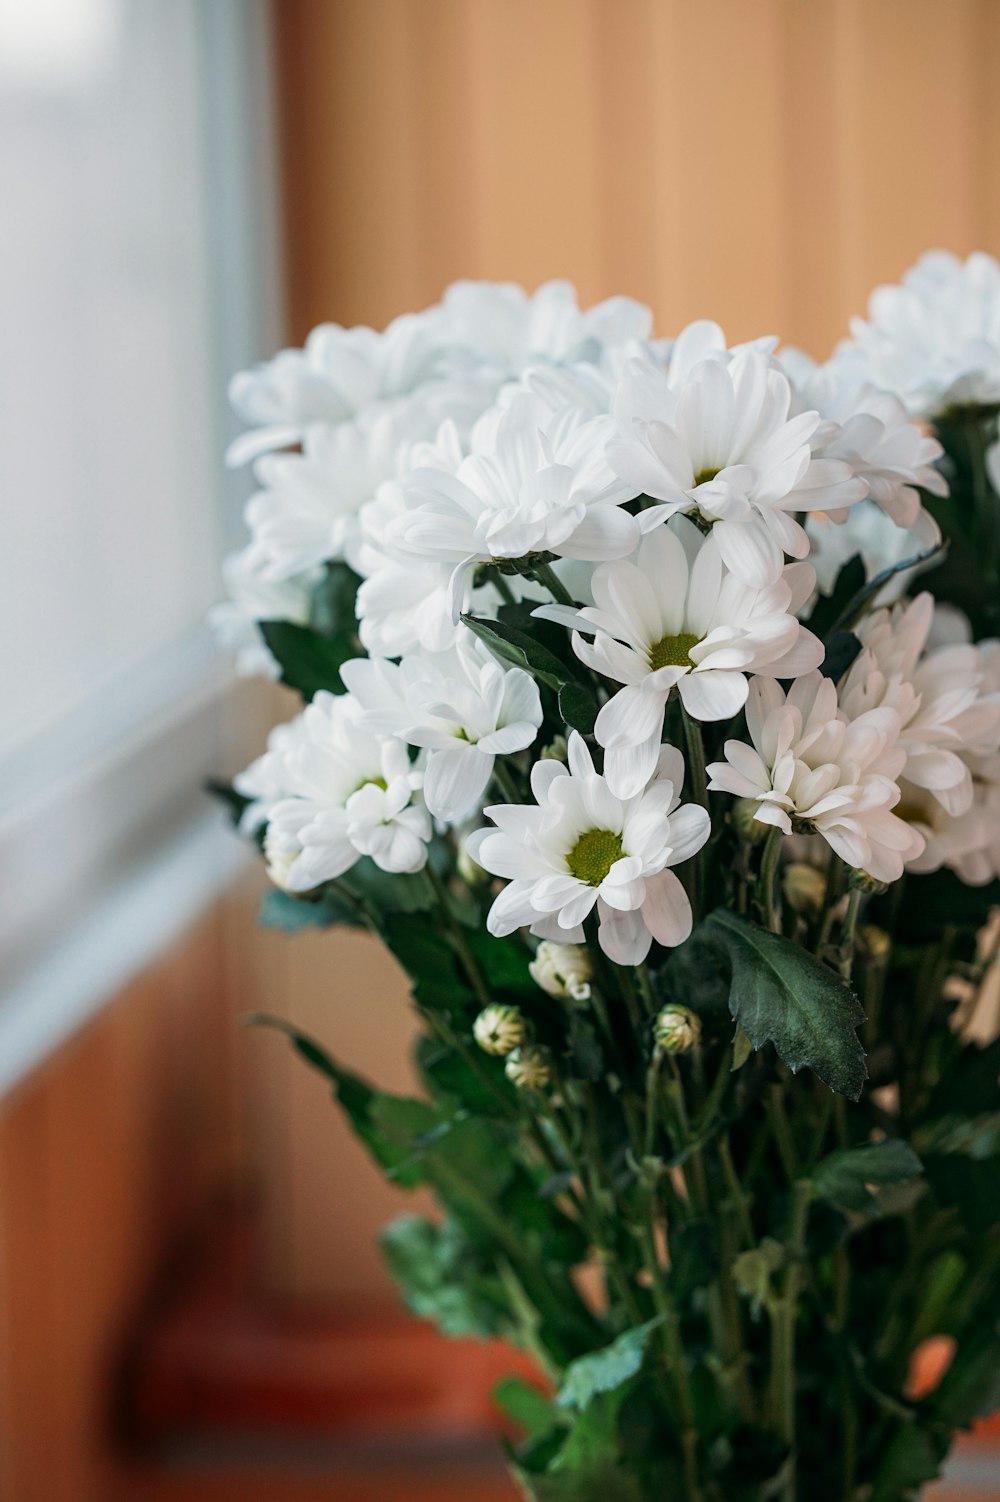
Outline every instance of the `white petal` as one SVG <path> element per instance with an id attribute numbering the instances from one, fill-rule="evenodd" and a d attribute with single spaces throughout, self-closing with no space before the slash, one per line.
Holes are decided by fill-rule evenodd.
<path id="1" fill-rule="evenodd" d="M 744 674 L 736 671 L 707 671 L 688 674 L 680 680 L 679 691 L 684 708 L 692 717 L 701 721 L 716 721 L 730 718 L 742 708 L 748 697 L 748 681 Z"/>
<path id="2" fill-rule="evenodd" d="M 434 817 L 453 823 L 466 816 L 479 806 L 492 774 L 494 757 L 468 744 L 456 744 L 454 748 L 432 752 L 428 759 L 424 780 L 424 798 L 428 809 Z"/>
<path id="3" fill-rule="evenodd" d="M 646 899 L 642 908 L 642 918 L 655 939 L 664 946 L 672 947 L 682 943 L 691 933 L 693 921 L 691 905 L 684 887 L 672 871 L 666 870 L 646 880 Z"/>
<path id="4" fill-rule="evenodd" d="M 651 945 L 651 936 L 644 922 L 640 911 L 626 912 L 615 912 L 600 901 L 598 908 L 600 916 L 599 943 L 604 953 L 615 963 L 625 965 L 637 965 L 645 959 Z"/>

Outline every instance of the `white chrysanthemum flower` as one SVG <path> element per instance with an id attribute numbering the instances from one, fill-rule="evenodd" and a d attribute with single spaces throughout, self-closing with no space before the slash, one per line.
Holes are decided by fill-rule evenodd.
<path id="1" fill-rule="evenodd" d="M 231 444 L 226 461 L 236 466 L 265 452 L 299 443 L 310 425 L 339 423 L 356 416 L 374 403 L 405 395 L 448 374 L 450 367 L 437 308 L 421 313 L 403 315 L 381 332 L 363 326 L 348 328 L 326 322 L 311 331 L 302 349 L 286 349 L 269 360 L 234 376 L 229 387 L 230 400 L 237 413 L 255 428 Z"/>
<path id="2" fill-rule="evenodd" d="M 598 713 L 594 733 L 606 751 L 605 775 L 616 796 L 629 797 L 641 790 L 656 763 L 667 701 L 676 687 L 686 712 L 700 721 L 722 720 L 737 714 L 747 698 L 747 673 L 766 673 L 775 677 L 792 677 L 817 667 L 823 661 L 824 645 L 797 620 L 795 612 L 810 594 L 814 580 L 808 564 L 791 564 L 767 588 L 752 589 L 730 573 L 721 560 L 714 529 L 705 537 L 687 518 L 678 516 L 643 539 L 635 559 L 599 565 L 592 578 L 593 605 L 578 610 L 558 605 L 542 606 L 534 613 L 572 627 L 575 654 L 595 671 L 625 685 Z"/>
<path id="3" fill-rule="evenodd" d="M 497 827 L 480 831 L 470 839 L 470 852 L 486 871 L 509 881 L 490 909 L 488 929 L 502 937 L 525 925 L 537 936 L 568 944 L 583 942 L 583 923 L 597 906 L 600 947 L 617 964 L 640 964 L 654 939 L 665 945 L 679 945 L 692 930 L 691 906 L 683 887 L 670 868 L 693 856 L 709 838 L 710 822 L 707 810 L 695 805 L 677 806 L 684 777 L 684 759 L 674 747 L 662 746 L 651 782 L 632 799 L 618 800 L 595 768 L 583 739 L 574 731 L 569 738 L 568 765 L 550 759 L 536 762 L 530 777 L 536 806 L 500 805 L 484 810 Z"/>
<path id="4" fill-rule="evenodd" d="M 571 407 L 554 414 L 545 401 L 521 392 L 499 410 L 486 413 L 473 430 L 470 453 L 453 469 L 415 468 L 399 482 L 407 510 L 385 528 L 389 548 L 426 560 L 449 562 L 454 572 L 455 611 L 475 565 L 545 552 L 589 561 L 625 555 L 639 539 L 640 523 L 620 507 L 636 493 L 612 473 L 603 454 L 610 426 L 608 418 L 587 418 Z"/>
<path id="5" fill-rule="evenodd" d="M 326 561 L 345 558 L 354 565 L 360 545 L 360 510 L 373 499 L 379 485 L 396 474 L 402 453 L 409 449 L 409 433 L 395 412 L 384 411 L 334 425 L 312 424 L 304 431 L 301 453 L 268 454 L 258 459 L 253 469 L 261 488 L 246 505 L 246 521 L 274 579 L 283 579 Z"/>
<path id="6" fill-rule="evenodd" d="M 209 624 L 225 647 L 235 655 L 237 672 L 242 676 L 259 675 L 275 679 L 281 674 L 279 665 L 267 647 L 258 628 L 259 621 L 288 621 L 302 626 L 309 621 L 312 591 L 321 578 L 321 570 L 314 569 L 280 580 L 273 579 L 268 572 L 268 557 L 258 546 L 253 544 L 226 558 L 223 564 L 223 577 L 230 599 L 215 605 L 209 613 Z"/>
<path id="7" fill-rule="evenodd" d="M 913 526 L 901 528 L 882 510 L 870 501 L 864 501 L 850 509 L 846 521 L 837 525 L 825 514 L 811 514 L 804 523 L 811 542 L 810 562 L 814 567 L 819 591 L 827 595 L 832 593 L 841 569 L 855 556 L 861 556 L 867 582 L 887 570 L 932 551 L 941 544 L 941 529 L 928 511 L 921 509 Z M 876 605 L 893 604 L 905 591 L 914 578 L 912 571 L 900 570 L 889 579 L 876 596 Z"/>
<path id="8" fill-rule="evenodd" d="M 720 553 L 730 570 L 753 587 L 763 587 L 779 576 L 784 554 L 803 559 L 808 551 L 808 538 L 793 514 L 798 511 L 839 510 L 860 500 L 869 488 L 843 461 L 813 458 L 811 443 L 820 421 L 816 413 L 791 414 L 792 392 L 787 376 L 760 350 L 747 347 L 733 353 L 715 351 L 674 374 L 657 370 L 650 361 L 628 362 L 614 403 L 617 434 L 607 448 L 612 468 L 633 490 L 660 501 L 667 514 L 694 512 L 713 524 Z"/>
<path id="9" fill-rule="evenodd" d="M 1000 747 L 1000 693 L 985 691 L 984 661 L 978 648 L 970 644 L 956 644 L 925 651 L 934 615 L 934 598 L 925 591 L 910 603 L 876 611 L 864 619 L 855 630 L 864 648 L 840 685 L 839 702 L 850 718 L 887 704 L 900 716 L 900 744 L 906 752 L 905 780 L 931 794 L 951 816 L 962 814 L 972 804 L 972 778 L 967 755 L 990 755 Z"/>
<path id="10" fill-rule="evenodd" d="M 404 657 L 398 665 L 385 660 L 357 659 L 343 665 L 341 676 L 361 710 L 360 724 L 380 734 L 390 735 L 427 750 L 422 794 L 430 814 L 451 824 L 477 810 L 492 777 L 496 756 L 514 753 L 533 744 L 543 717 L 537 684 L 529 674 L 518 668 L 504 669 L 481 643 L 467 632 L 451 652 L 435 656 Z"/>
<path id="11" fill-rule="evenodd" d="M 910 412 L 919 417 L 935 417 L 951 406 L 989 404 L 1000 402 L 1000 266 L 992 256 L 976 252 L 964 262 L 947 251 L 928 252 L 905 275 L 900 285 L 879 287 L 870 296 L 867 320 L 858 317 L 850 321 L 854 344 L 845 347 L 875 386 L 898 393 Z"/>
<path id="12" fill-rule="evenodd" d="M 773 678 L 753 678 L 745 711 L 752 745 L 734 739 L 724 743 L 725 760 L 709 765 L 710 790 L 727 792 L 757 802 L 756 819 L 790 834 L 794 825 L 819 833 L 848 865 L 886 883 L 900 878 L 904 865 L 923 851 L 923 836 L 892 811 L 901 799 L 897 780 L 906 762 L 906 752 L 899 743 L 900 717 L 894 709 L 883 707 L 869 710 L 851 721 L 839 706 L 836 685 L 816 671 L 797 679 L 786 695 Z"/>
<path id="13" fill-rule="evenodd" d="M 903 779 L 902 784 L 904 816 L 925 836 L 926 848 L 922 856 L 911 863 L 910 870 L 931 871 L 945 865 L 956 871 L 963 881 L 977 886 L 1000 877 L 1000 745 L 996 736 L 983 736 L 977 745 L 971 737 L 963 746 L 960 753 L 968 768 L 971 781 L 971 802 L 958 816 L 950 814 L 938 795 Z M 976 653 L 981 678 L 980 701 L 994 705 L 1000 695 L 1000 641 L 989 639 L 970 649 Z"/>
<path id="14" fill-rule="evenodd" d="M 406 747 L 398 740 L 373 734 L 360 725 L 357 707 L 347 695 L 334 695 L 321 690 L 298 718 L 272 733 L 267 753 L 233 781 L 237 790 L 257 800 L 252 820 L 267 823 L 265 851 L 282 887 L 295 892 L 308 891 L 343 874 L 364 854 L 387 872 L 413 872 L 423 868 L 432 831 L 429 813 L 416 799 L 422 775 L 411 765 Z"/>
<path id="15" fill-rule="evenodd" d="M 441 331 L 447 342 L 470 349 L 476 361 L 493 365 L 506 376 L 517 375 L 529 365 L 544 361 L 567 362 L 598 357 L 604 347 L 647 338 L 652 324 L 651 310 L 625 296 L 613 297 L 586 310 L 580 310 L 575 289 L 569 281 L 549 281 L 530 294 L 517 284 L 459 281 L 448 288 L 441 303 Z"/>
<path id="16" fill-rule="evenodd" d="M 868 485 L 868 496 L 900 527 L 913 527 L 922 511 L 918 487 L 939 497 L 948 495 L 948 483 L 936 464 L 944 452 L 940 443 L 911 421 L 904 405 L 896 395 L 876 389 L 859 374 L 855 359 L 835 358 L 820 366 L 799 350 L 783 350 L 780 360 L 791 380 L 801 407 L 818 411 L 824 423 L 813 437 L 813 453 L 821 458 L 844 461 Z"/>

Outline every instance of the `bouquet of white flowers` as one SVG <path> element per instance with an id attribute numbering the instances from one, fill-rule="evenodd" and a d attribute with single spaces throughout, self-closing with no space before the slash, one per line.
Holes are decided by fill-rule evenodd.
<path id="1" fill-rule="evenodd" d="M 872 298 L 869 315 L 824 366 L 766 336 L 734 348 L 710 321 L 654 341 L 649 311 L 624 297 L 581 311 L 572 288 L 456 283 L 436 306 L 377 331 L 331 325 L 232 382 L 232 401 L 252 428 L 232 446 L 232 463 L 254 462 L 249 545 L 226 568 L 232 599 L 216 613 L 243 666 L 279 677 L 308 702 L 226 794 L 274 880 L 263 921 L 284 927 L 363 925 L 384 941 L 409 975 L 424 1031 L 416 1051 L 424 1098 L 385 1094 L 288 1027 L 378 1163 L 400 1186 L 430 1185 L 442 1218 L 404 1217 L 385 1231 L 385 1251 L 411 1308 L 450 1333 L 505 1337 L 537 1358 L 539 1385 L 505 1382 L 498 1396 L 524 1436 L 509 1456 L 522 1488 L 535 1502 L 803 1499 L 897 1502 L 936 1474 L 955 1431 L 1000 1402 L 1000 1043 L 968 1035 L 997 951 L 1000 865 L 1000 265 L 937 253 Z M 932 1336 L 949 1359 L 934 1387 L 917 1383 L 913 1359 Z"/>

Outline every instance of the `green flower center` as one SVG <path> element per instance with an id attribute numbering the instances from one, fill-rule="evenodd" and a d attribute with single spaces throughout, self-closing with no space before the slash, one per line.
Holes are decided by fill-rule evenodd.
<path id="1" fill-rule="evenodd" d="M 719 467 L 707 467 L 700 470 L 694 477 L 692 488 L 712 481 L 720 472 Z"/>
<path id="2" fill-rule="evenodd" d="M 371 785 L 378 787 L 383 791 L 387 791 L 388 785 L 386 780 L 382 776 L 378 776 L 371 778 L 363 779 L 353 791 L 358 792 L 364 788 Z"/>
<path id="3" fill-rule="evenodd" d="M 695 633 L 684 632 L 679 634 L 666 636 L 649 649 L 648 657 L 650 670 L 654 672 L 666 666 L 693 667 L 690 656 L 691 649 L 702 639 Z"/>
<path id="4" fill-rule="evenodd" d="M 592 829 L 581 835 L 566 858 L 568 868 L 573 876 L 591 886 L 599 886 L 612 867 L 624 854 L 620 835 L 608 830 Z"/>

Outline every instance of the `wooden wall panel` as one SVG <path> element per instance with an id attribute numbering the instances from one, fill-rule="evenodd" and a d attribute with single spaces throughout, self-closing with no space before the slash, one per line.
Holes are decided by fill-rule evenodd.
<path id="1" fill-rule="evenodd" d="M 0 1104 L 0 1499 L 4 1502 L 107 1502 L 111 1468 L 112 1397 L 126 1342 L 170 1256 L 214 1202 L 243 1179 L 230 1080 L 236 1032 L 223 964 L 222 911 L 211 915 Z"/>

